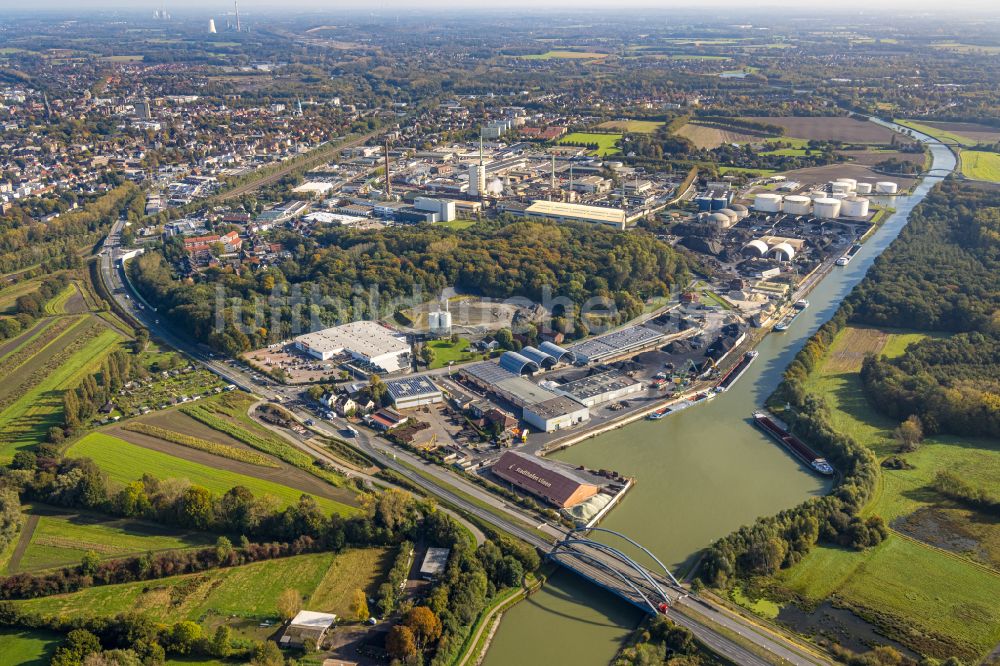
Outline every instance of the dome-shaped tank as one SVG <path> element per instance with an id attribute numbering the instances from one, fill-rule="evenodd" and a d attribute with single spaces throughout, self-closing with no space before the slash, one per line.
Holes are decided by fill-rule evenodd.
<path id="1" fill-rule="evenodd" d="M 713 225 L 718 229 L 726 229 L 733 225 L 734 220 L 731 220 L 729 216 L 721 212 L 717 211 L 712 213 L 708 217 L 708 222 Z"/>
<path id="2" fill-rule="evenodd" d="M 812 202 L 809 197 L 800 195 L 789 195 L 784 198 L 783 207 L 783 212 L 792 215 L 806 215 L 810 213 Z"/>
<path id="3" fill-rule="evenodd" d="M 875 184 L 875 192 L 883 194 L 896 194 L 898 191 L 898 187 L 897 183 L 889 181 L 880 181 Z"/>
<path id="4" fill-rule="evenodd" d="M 869 199 L 861 197 L 850 197 L 845 199 L 841 203 L 841 208 L 840 215 L 850 217 L 867 217 L 869 210 Z"/>
<path id="5" fill-rule="evenodd" d="M 817 218 L 834 219 L 839 216 L 841 207 L 841 200 L 828 197 L 826 198 L 818 199 L 814 201 L 814 213 Z"/>
<path id="6" fill-rule="evenodd" d="M 736 212 L 738 219 L 744 219 L 749 215 L 749 211 L 747 207 L 741 204 L 731 204 L 730 209 Z"/>
<path id="7" fill-rule="evenodd" d="M 781 212 L 783 195 L 772 193 L 760 193 L 755 196 L 754 205 L 755 209 L 762 212 Z"/>
<path id="8" fill-rule="evenodd" d="M 728 208 L 723 208 L 716 212 L 719 214 L 725 215 L 729 219 L 731 223 L 735 224 L 739 218 L 737 213 L 735 210 Z"/>

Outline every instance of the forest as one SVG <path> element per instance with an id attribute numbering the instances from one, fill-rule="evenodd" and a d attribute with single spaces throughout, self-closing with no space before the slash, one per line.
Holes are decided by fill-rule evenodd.
<path id="1" fill-rule="evenodd" d="M 962 435 L 1000 436 L 1000 191 L 947 182 L 934 190 L 914 213 L 896 242 L 881 256 L 851 298 L 854 323 L 952 333 L 948 338 L 927 338 L 911 346 L 899 358 L 867 357 L 860 373 L 870 402 L 881 412 L 900 421 L 916 413 L 926 433 L 945 432 Z"/>
<path id="2" fill-rule="evenodd" d="M 210 269 L 193 281 L 176 279 L 169 259 L 180 259 L 179 249 L 168 244 L 162 253 L 148 253 L 131 263 L 132 277 L 143 294 L 163 309 L 184 332 L 230 354 L 280 341 L 307 330 L 311 324 L 328 326 L 352 319 L 385 317 L 417 300 L 433 298 L 448 286 L 463 292 L 494 298 L 524 297 L 540 303 L 551 288 L 551 298 L 567 298 L 577 309 L 595 295 L 613 301 L 617 312 L 612 324 L 640 315 L 645 298 L 666 294 L 686 280 L 686 262 L 667 245 L 644 233 L 622 233 L 594 226 L 518 221 L 502 218 L 457 232 L 437 227 L 398 227 L 376 232 L 327 228 L 308 238 L 287 232 L 275 237 L 292 257 L 257 272 Z M 572 306 L 553 314 L 564 317 L 575 330 L 579 315 Z M 257 303 L 269 309 L 272 319 L 263 324 L 250 304 Z M 225 311 L 214 312 L 219 286 L 224 289 Z M 219 317 L 224 324 L 221 330 L 215 325 Z"/>

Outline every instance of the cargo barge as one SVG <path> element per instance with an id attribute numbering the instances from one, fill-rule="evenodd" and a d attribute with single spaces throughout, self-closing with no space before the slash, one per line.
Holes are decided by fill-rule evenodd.
<path id="1" fill-rule="evenodd" d="M 862 247 L 861 243 L 855 243 L 844 255 L 839 258 L 835 262 L 837 266 L 847 266 L 853 258 Z"/>
<path id="2" fill-rule="evenodd" d="M 823 458 L 819 456 L 804 443 L 776 422 L 773 418 L 762 412 L 754 412 L 753 417 L 755 425 L 783 445 L 796 456 L 816 472 L 825 476 L 831 476 L 835 473 L 833 467 Z"/>
<path id="3" fill-rule="evenodd" d="M 680 401 L 672 405 L 659 409 L 648 414 L 646 418 L 649 420 L 658 420 L 669 414 L 675 413 L 682 410 L 697 404 L 710 400 L 715 397 L 716 393 L 712 391 L 705 391 L 697 394 L 691 398 Z"/>
<path id="4" fill-rule="evenodd" d="M 718 392 L 723 392 L 727 390 L 740 378 L 759 355 L 756 350 L 752 350 L 745 353 L 741 361 L 726 374 L 717 385 L 715 390 Z"/>

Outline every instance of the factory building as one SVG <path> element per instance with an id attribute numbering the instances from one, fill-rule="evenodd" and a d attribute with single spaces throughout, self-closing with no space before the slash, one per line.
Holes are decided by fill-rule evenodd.
<path id="1" fill-rule="evenodd" d="M 408 409 L 443 402 L 443 392 L 426 377 L 420 376 L 385 381 L 387 391 L 397 409 Z"/>
<path id="2" fill-rule="evenodd" d="M 414 207 L 417 211 L 433 213 L 437 213 L 437 220 L 441 222 L 449 222 L 456 219 L 456 209 L 455 202 L 447 199 L 438 199 L 427 197 L 417 197 L 414 201 Z"/>
<path id="3" fill-rule="evenodd" d="M 577 361 L 584 364 L 596 363 L 616 357 L 653 347 L 665 341 L 668 335 L 658 330 L 641 325 L 623 328 L 582 342 L 573 346 L 569 349 L 575 356 Z"/>
<path id="4" fill-rule="evenodd" d="M 550 432 L 573 426 L 588 420 L 590 416 L 588 408 L 566 397 L 537 385 L 517 373 L 492 362 L 481 362 L 461 367 L 460 373 L 469 383 L 522 409 L 521 418 L 528 424 L 543 432 Z"/>
<path id="5" fill-rule="evenodd" d="M 558 386 L 553 389 L 589 408 L 609 402 L 621 400 L 631 395 L 642 392 L 644 387 L 641 383 L 613 369 L 607 369 L 566 383 Z"/>
<path id="6" fill-rule="evenodd" d="M 558 222 L 582 222 L 609 225 L 621 230 L 625 230 L 627 220 L 625 211 L 620 209 L 588 205 L 538 200 L 521 210 L 511 209 L 510 212 L 523 217 L 552 220 Z"/>
<path id="7" fill-rule="evenodd" d="M 334 357 L 346 353 L 356 360 L 361 361 L 385 372 L 395 372 L 407 366 L 410 347 L 403 336 L 375 322 L 369 321 L 358 321 L 299 336 L 293 339 L 297 348 L 320 360 L 329 360 Z"/>
<path id="8" fill-rule="evenodd" d="M 494 475 L 535 496 L 559 508 L 567 508 L 578 504 L 597 494 L 600 488 L 577 475 L 573 470 L 541 458 L 509 451 L 504 453 L 491 469 Z"/>

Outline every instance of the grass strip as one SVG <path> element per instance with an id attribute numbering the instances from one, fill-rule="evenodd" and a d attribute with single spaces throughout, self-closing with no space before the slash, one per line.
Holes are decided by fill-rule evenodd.
<path id="1" fill-rule="evenodd" d="M 126 430 L 143 434 L 190 448 L 202 451 L 222 457 L 264 467 L 277 468 L 280 466 L 264 455 L 229 445 L 204 439 L 170 430 L 146 423 L 131 421 L 121 427 Z"/>

